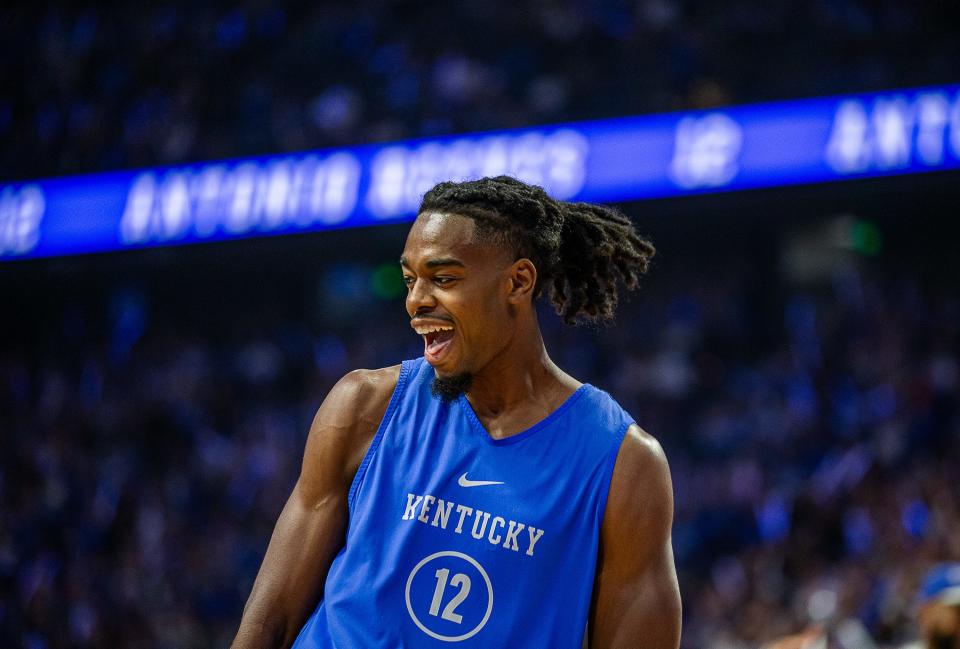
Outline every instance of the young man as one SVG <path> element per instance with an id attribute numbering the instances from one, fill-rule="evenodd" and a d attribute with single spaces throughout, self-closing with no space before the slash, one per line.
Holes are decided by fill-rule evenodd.
<path id="1" fill-rule="evenodd" d="M 671 548 L 672 488 L 663 450 L 607 394 L 566 374 L 549 359 L 540 333 L 534 300 L 546 294 L 565 323 L 611 319 L 620 283 L 635 289 L 655 250 L 621 214 L 601 206 L 553 201 L 541 189 L 504 176 L 461 183 L 440 183 L 426 194 L 400 260 L 407 289 L 406 306 L 414 331 L 424 338 L 424 357 L 388 369 L 352 371 L 333 388 L 318 411 L 307 441 L 301 475 L 278 521 L 244 613 L 234 647 L 360 648 L 473 647 L 675 649 L 680 642 L 680 600 Z"/>

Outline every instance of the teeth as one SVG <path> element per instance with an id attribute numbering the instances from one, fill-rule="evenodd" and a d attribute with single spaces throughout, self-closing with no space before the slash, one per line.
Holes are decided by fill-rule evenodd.
<path id="1" fill-rule="evenodd" d="M 436 332 L 445 331 L 452 331 L 454 327 L 430 325 L 426 326 L 414 327 L 417 333 L 423 335 Z"/>

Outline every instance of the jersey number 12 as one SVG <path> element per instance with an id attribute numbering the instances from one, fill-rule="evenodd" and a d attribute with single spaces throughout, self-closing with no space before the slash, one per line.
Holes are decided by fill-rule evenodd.
<path id="1" fill-rule="evenodd" d="M 435 616 L 439 615 L 444 619 L 458 624 L 462 623 L 462 615 L 455 613 L 456 608 L 466 599 L 470 591 L 471 583 L 469 577 L 461 573 L 455 574 L 450 581 L 451 587 L 459 587 L 459 591 L 448 603 L 440 615 L 440 607 L 449 576 L 449 569 L 443 568 L 436 571 L 437 584 L 435 590 L 429 611 L 430 615 Z"/>

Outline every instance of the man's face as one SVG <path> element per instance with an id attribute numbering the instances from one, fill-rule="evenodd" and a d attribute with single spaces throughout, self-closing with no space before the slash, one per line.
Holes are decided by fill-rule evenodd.
<path id="1" fill-rule="evenodd" d="M 484 367 L 509 342 L 513 321 L 507 297 L 509 292 L 511 259 L 508 251 L 477 238 L 473 219 L 457 215 L 438 213 L 423 213 L 417 219 L 409 232 L 401 261 L 404 279 L 407 289 L 406 306 L 413 328 L 424 337 L 424 355 L 440 379 L 471 375 Z"/>

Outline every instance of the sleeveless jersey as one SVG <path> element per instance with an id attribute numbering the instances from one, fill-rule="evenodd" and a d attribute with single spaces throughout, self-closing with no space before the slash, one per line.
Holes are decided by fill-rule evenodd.
<path id="1" fill-rule="evenodd" d="M 450 647 L 581 649 L 594 582 L 600 531 L 614 463 L 624 434 L 633 420 L 608 394 L 585 383 L 551 414 L 527 430 L 501 440 L 490 437 L 464 396 L 447 404 L 430 394 L 433 368 L 423 358 L 403 362 L 397 386 L 380 425 L 349 489 L 349 522 L 345 545 L 331 564 L 321 601 L 294 643 L 294 649 Z"/>

